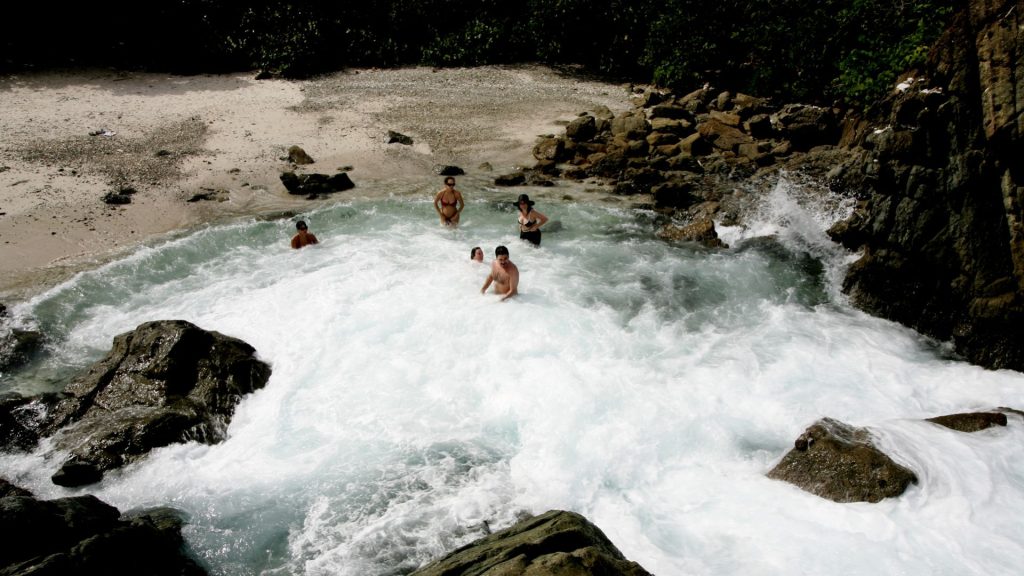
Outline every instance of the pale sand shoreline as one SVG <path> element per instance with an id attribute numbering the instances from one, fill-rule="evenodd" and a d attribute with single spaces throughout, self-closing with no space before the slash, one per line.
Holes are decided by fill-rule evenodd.
<path id="1" fill-rule="evenodd" d="M 558 133 L 579 113 L 603 105 L 617 112 L 630 107 L 628 87 L 569 78 L 542 67 L 519 66 L 432 70 L 428 68 L 347 71 L 305 81 L 253 80 L 253 74 L 183 76 L 103 70 L 17 74 L 0 78 L 0 303 L 21 300 L 154 237 L 229 218 L 280 211 L 310 209 L 309 200 L 288 195 L 279 179 L 288 146 L 301 145 L 317 162 L 299 170 L 328 173 L 350 166 L 354 182 L 421 175 L 428 190 L 436 187 L 435 165 L 453 164 L 470 171 L 486 161 L 497 174 L 534 163 L 531 151 L 537 135 Z M 130 205 L 108 206 L 101 199 L 123 179 L 137 190 Z M 224 189 L 226 201 L 187 202 L 195 193 Z M 414 137 L 413 147 L 385 143 L 388 129 Z M 102 128 L 116 133 L 112 136 L 89 135 Z"/>

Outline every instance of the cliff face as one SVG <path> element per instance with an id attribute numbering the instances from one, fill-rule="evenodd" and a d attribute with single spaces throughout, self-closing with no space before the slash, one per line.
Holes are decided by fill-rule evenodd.
<path id="1" fill-rule="evenodd" d="M 903 84 L 898 92 L 880 106 L 884 128 L 862 135 L 838 182 L 863 193 L 863 201 L 854 215 L 831 231 L 834 238 L 853 248 L 864 248 L 864 256 L 850 268 L 844 287 L 855 304 L 869 312 L 904 323 L 941 340 L 952 340 L 959 354 L 983 366 L 1024 371 L 1024 150 L 1020 140 L 1024 127 L 1024 0 L 971 0 L 956 18 L 952 27 L 932 50 L 929 68 L 924 77 Z"/>

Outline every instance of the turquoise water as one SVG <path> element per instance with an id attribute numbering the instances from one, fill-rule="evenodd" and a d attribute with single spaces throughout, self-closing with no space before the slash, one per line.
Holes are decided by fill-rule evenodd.
<path id="1" fill-rule="evenodd" d="M 174 505 L 188 514 L 187 542 L 213 574 L 401 574 L 524 514 L 558 508 L 579 511 L 598 524 L 625 554 L 656 574 L 1013 574 L 1024 551 L 1024 421 L 1011 414 L 1009 427 L 964 436 L 919 420 L 941 414 L 1023 404 L 1024 375 L 964 365 L 905 327 L 864 315 L 848 306 L 836 286 L 852 256 L 829 242 L 823 232 L 845 209 L 816 204 L 797 186 L 784 180 L 770 190 L 746 228 L 719 228 L 730 249 L 716 250 L 655 239 L 656 213 L 565 201 L 555 194 L 537 204 L 556 223 L 538 250 L 519 242 L 506 192 L 472 193 L 459 230 L 440 229 L 427 195 L 355 200 L 302 213 L 322 243 L 296 252 L 287 248 L 294 220 L 249 220 L 211 227 L 154 243 L 99 269 L 89 271 L 15 309 L 52 338 L 46 362 L 0 380 L 0 387 L 28 392 L 55 388 L 109 350 L 112 337 L 147 320 L 177 318 L 245 340 L 274 368 L 269 385 L 240 403 L 224 444 L 169 446 L 87 490 L 122 509 Z M 876 504 L 834 504 L 764 477 L 805 427 L 824 415 L 872 429 L 881 444 L 922 479 L 903 496 Z M 496 245 L 507 245 L 522 274 L 521 294 L 507 303 L 479 293 L 488 267 L 469 261 L 470 248 L 479 244 L 490 258 Z M 77 493 L 48 482 L 59 463 L 43 449 L 31 456 L 0 456 L 0 473 L 45 498 Z"/>

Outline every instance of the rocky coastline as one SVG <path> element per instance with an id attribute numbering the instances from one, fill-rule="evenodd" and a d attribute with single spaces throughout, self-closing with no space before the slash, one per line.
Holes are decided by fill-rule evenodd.
<path id="1" fill-rule="evenodd" d="M 749 183 L 777 177 L 780 171 L 807 176 L 826 187 L 821 193 L 856 198 L 855 213 L 829 230 L 831 238 L 862 255 L 849 269 L 843 287 L 855 305 L 872 314 L 899 322 L 942 342 L 950 341 L 965 360 L 988 368 L 1024 371 L 1024 179 L 1020 169 L 1024 108 L 1021 93 L 1024 16 L 1017 1 L 972 1 L 932 50 L 927 70 L 909 72 L 889 97 L 864 113 L 799 104 L 776 105 L 765 99 L 706 87 L 681 96 L 656 90 L 637 89 L 635 109 L 616 116 L 605 109 L 584 112 L 560 135 L 541 138 L 533 150 L 537 163 L 522 174 L 499 177 L 496 185 L 543 184 L 549 178 L 602 181 L 621 195 L 651 194 L 654 204 L 671 218 L 659 234 L 668 239 L 698 241 L 710 247 L 721 247 L 713 222 L 742 223 Z"/>

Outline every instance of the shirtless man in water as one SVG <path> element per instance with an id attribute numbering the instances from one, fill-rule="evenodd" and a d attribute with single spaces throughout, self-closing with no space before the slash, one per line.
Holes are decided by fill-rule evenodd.
<path id="1" fill-rule="evenodd" d="M 509 254 L 508 249 L 504 246 L 498 246 L 495 250 L 495 259 L 492 264 L 490 273 L 486 279 L 481 291 L 482 295 L 493 282 L 495 286 L 494 293 L 502 295 L 501 302 L 518 294 L 519 272 L 517 266 L 509 260 Z"/>

